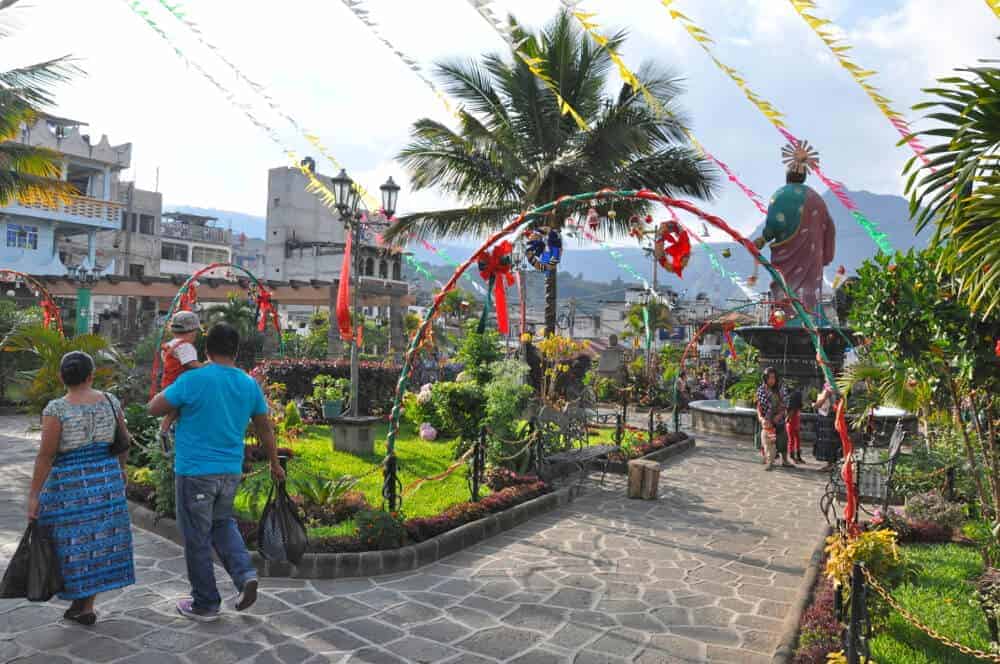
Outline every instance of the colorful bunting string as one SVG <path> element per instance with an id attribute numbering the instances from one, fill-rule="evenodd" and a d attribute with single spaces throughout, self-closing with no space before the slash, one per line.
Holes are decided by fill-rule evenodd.
<path id="1" fill-rule="evenodd" d="M 158 0 L 159 4 L 190 31 L 201 45 L 213 52 L 216 57 L 232 71 L 236 78 L 244 83 L 264 100 L 270 109 L 285 120 L 326 159 L 337 169 L 342 169 L 343 165 L 325 148 L 317 136 L 308 132 L 297 120 L 284 110 L 268 92 L 266 87 L 252 80 L 215 45 L 209 41 L 196 23 L 187 18 L 179 3 L 172 4 L 164 0 Z M 309 180 L 308 190 L 321 198 L 325 206 L 334 209 L 336 196 L 315 175 L 312 171 L 296 160 L 296 166 Z M 372 211 L 380 208 L 379 202 L 359 183 L 355 182 L 352 185 Z M 138 0 L 132 4 L 139 5 Z"/>
<path id="2" fill-rule="evenodd" d="M 818 9 L 813 0 L 788 0 L 794 9 L 830 50 L 839 63 L 859 85 L 922 161 L 929 166 L 930 161 L 924 154 L 926 149 L 914 135 L 904 116 L 891 107 L 891 100 L 882 95 L 875 87 L 866 80 L 878 73 L 873 70 L 865 69 L 850 60 L 845 54 L 853 48 L 840 40 L 826 28 L 833 25 L 831 21 L 816 16 Z M 994 11 L 1000 11 L 1000 0 L 987 0 L 988 4 L 992 3 L 998 7 Z"/>
<path id="3" fill-rule="evenodd" d="M 773 105 L 756 94 L 748 85 L 746 81 L 738 71 L 726 65 L 717 58 L 710 47 L 714 42 L 706 31 L 681 12 L 671 7 L 676 0 L 661 0 L 662 4 L 666 7 L 671 18 L 679 22 L 685 30 L 708 55 L 715 65 L 729 77 L 740 89 L 746 97 L 791 144 L 798 145 L 798 140 L 786 127 L 783 115 Z M 847 194 L 842 184 L 827 177 L 817 165 L 813 170 L 823 183 L 829 188 L 883 253 L 891 254 L 894 250 L 885 233 L 879 230 L 876 224 L 863 215 Z"/>
<path id="4" fill-rule="evenodd" d="M 1000 19 L 1000 0 L 985 0 L 987 5 L 993 12 Z"/>
<path id="5" fill-rule="evenodd" d="M 561 115 L 570 115 L 581 130 L 586 131 L 590 129 L 586 121 L 562 96 L 558 85 L 541 67 L 545 60 L 526 52 L 523 48 L 528 39 L 515 42 L 512 36 L 510 28 L 494 16 L 489 6 L 493 0 L 468 0 L 470 5 L 478 12 L 503 39 L 511 49 L 525 64 L 531 73 L 543 83 L 552 93 L 556 100 Z"/>
<path id="6" fill-rule="evenodd" d="M 454 267 L 460 264 L 455 261 L 448 255 L 446 251 L 435 246 L 425 239 L 421 238 L 420 241 L 422 246 L 427 250 L 433 253 L 442 259 L 448 265 Z M 463 275 L 467 280 L 479 294 L 484 295 L 488 292 L 469 275 Z"/>
<path id="7" fill-rule="evenodd" d="M 669 119 L 677 124 L 688 139 L 698 152 L 718 166 L 732 183 L 739 187 L 763 216 L 767 214 L 767 207 L 760 196 L 740 180 L 728 165 L 709 152 L 688 127 L 684 126 L 677 117 L 654 96 L 638 77 L 625 63 L 621 56 L 611 45 L 609 39 L 598 31 L 599 26 L 594 20 L 596 14 L 592 12 L 572 11 L 573 15 L 591 38 L 606 51 L 613 63 L 617 66 L 620 76 L 632 89 L 641 93 L 649 106 L 662 119 Z M 563 5 L 570 10 L 578 3 L 567 0 L 563 0 Z"/>
<path id="8" fill-rule="evenodd" d="M 409 56 L 401 50 L 387 38 L 383 34 L 378 24 L 370 17 L 370 13 L 362 0 L 342 0 L 343 4 L 373 33 L 375 37 L 405 64 L 407 68 L 417 75 L 420 80 L 430 89 L 441 102 L 449 113 L 460 118 L 460 114 L 452 105 L 448 99 L 424 72 L 417 60 Z"/>
<path id="9" fill-rule="evenodd" d="M 624 259 L 621 253 L 612 247 L 606 242 L 596 235 L 587 229 L 584 225 L 581 224 L 576 226 L 583 236 L 603 249 L 610 255 L 619 269 L 632 277 L 642 285 L 643 289 L 657 300 L 669 308 L 673 308 L 672 303 L 655 290 L 652 287 L 648 280 L 644 277 L 629 264 Z"/>

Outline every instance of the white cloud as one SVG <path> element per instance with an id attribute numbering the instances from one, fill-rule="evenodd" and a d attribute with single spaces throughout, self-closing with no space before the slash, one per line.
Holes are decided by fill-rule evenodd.
<path id="1" fill-rule="evenodd" d="M 266 204 L 266 171 L 286 160 L 279 150 L 195 72 L 186 68 L 173 52 L 120 1 L 39 0 L 38 5 L 3 12 L 18 19 L 22 27 L 5 45 L 2 67 L 69 53 L 76 54 L 89 75 L 58 88 L 59 113 L 91 122 L 95 136 L 107 131 L 111 142 L 134 142 L 134 172 L 142 186 L 152 188 L 158 167 L 160 188 L 170 200 L 261 214 Z M 411 122 L 420 116 L 451 120 L 434 95 L 341 4 L 335 1 L 286 0 L 280 4 L 243 0 L 186 0 L 185 13 L 224 54 L 260 83 L 305 127 L 315 132 L 351 173 L 373 191 L 390 173 L 401 183 L 408 181 L 393 156 L 406 141 Z M 719 58 L 743 72 L 752 87 L 786 113 L 790 129 L 819 147 L 827 172 L 851 187 L 898 194 L 902 188 L 900 170 L 909 153 L 895 146 L 898 135 L 787 3 L 781 0 L 729 0 L 709 3 L 684 0 L 678 6 L 713 34 Z M 656 1 L 587 0 L 582 8 L 594 12 L 605 33 L 626 26 L 632 34 L 622 53 L 631 66 L 650 58 L 672 66 L 685 76 L 687 92 L 681 99 L 699 139 L 765 198 L 782 182 L 779 136 Z M 919 89 L 956 66 L 970 65 L 996 52 L 997 23 L 983 2 L 944 3 L 939 0 L 823 0 L 821 10 L 845 31 L 857 62 L 881 72 L 873 81 L 904 110 L 922 97 Z M 503 42 L 465 0 L 370 0 L 366 3 L 386 36 L 429 70 L 432 61 L 501 49 Z M 239 87 L 235 77 L 203 48 L 154 0 L 143 0 L 157 22 L 177 37 L 182 49 L 205 64 L 227 86 Z M 718 199 L 703 206 L 748 232 L 760 218 L 739 191 L 725 184 Z M 529 25 L 546 21 L 559 6 L 555 0 L 498 0 L 498 15 L 511 11 Z M 321 172 L 333 171 L 288 124 L 265 107 L 259 112 L 299 154 L 314 154 Z M 437 192 L 402 192 L 402 209 L 444 203 Z"/>

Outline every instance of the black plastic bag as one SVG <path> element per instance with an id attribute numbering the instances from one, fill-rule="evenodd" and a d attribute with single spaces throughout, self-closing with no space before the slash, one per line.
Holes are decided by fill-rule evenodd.
<path id="1" fill-rule="evenodd" d="M 54 545 L 46 530 L 31 520 L 0 583 L 0 598 L 26 598 L 30 601 L 47 601 L 64 588 L 60 564 Z"/>
<path id="2" fill-rule="evenodd" d="M 258 550 L 265 559 L 272 562 L 287 562 L 296 565 L 300 562 L 308 546 L 308 541 L 305 527 L 299 515 L 298 510 L 288 494 L 284 482 L 277 482 L 273 487 L 259 524 L 258 533 Z"/>

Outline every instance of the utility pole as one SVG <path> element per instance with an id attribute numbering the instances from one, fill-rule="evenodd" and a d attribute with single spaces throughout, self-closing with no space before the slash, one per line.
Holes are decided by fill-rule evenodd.
<path id="1" fill-rule="evenodd" d="M 575 317 L 576 307 L 576 298 L 570 298 L 569 303 L 569 335 L 570 339 L 574 338 Z"/>
<path id="2" fill-rule="evenodd" d="M 129 276 L 132 238 L 132 214 L 133 212 L 135 181 L 129 183 L 126 212 L 124 213 L 125 243 L 123 257 L 122 276 Z M 126 330 L 131 331 L 133 322 L 131 319 L 130 302 L 131 298 L 126 297 L 125 302 L 125 308 Z"/>

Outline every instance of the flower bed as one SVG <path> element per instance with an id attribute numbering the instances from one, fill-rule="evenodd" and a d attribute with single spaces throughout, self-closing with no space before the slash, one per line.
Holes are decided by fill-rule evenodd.
<path id="1" fill-rule="evenodd" d="M 258 365 L 251 373 L 256 377 L 261 376 L 269 383 L 280 383 L 286 385 L 286 398 L 295 400 L 312 398 L 313 388 L 312 380 L 318 375 L 323 374 L 338 378 L 350 378 L 350 363 L 344 360 L 319 360 L 289 359 L 287 360 L 266 360 Z M 362 361 L 359 366 L 359 401 L 363 409 L 385 413 L 392 404 L 401 367 L 393 364 Z M 377 414 L 373 412 L 362 412 L 367 415 Z"/>
<path id="2" fill-rule="evenodd" d="M 643 457 L 649 454 L 676 444 L 688 439 L 687 433 L 679 432 L 668 432 L 668 433 L 655 436 L 652 442 L 637 442 L 631 445 L 623 445 L 621 452 L 615 452 L 608 456 L 611 462 L 626 463 L 631 460 Z M 633 432 L 638 431 L 630 427 Z"/>

